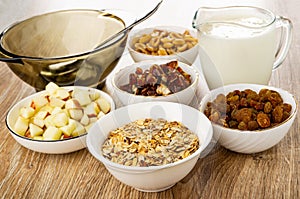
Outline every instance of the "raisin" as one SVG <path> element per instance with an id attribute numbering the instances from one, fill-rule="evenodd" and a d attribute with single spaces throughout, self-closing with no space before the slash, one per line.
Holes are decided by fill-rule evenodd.
<path id="1" fill-rule="evenodd" d="M 244 121 L 242 122 L 249 123 L 247 122 L 251 121 L 252 115 L 252 109 L 248 108 L 241 108 L 243 109 L 238 110 L 236 114 L 235 115 L 234 119 L 235 119 L 239 122 Z"/>
<path id="2" fill-rule="evenodd" d="M 265 128 L 270 127 L 271 123 L 270 119 L 267 114 L 263 113 L 258 113 L 257 118 L 257 122 L 258 124 L 261 128 Z"/>
<path id="3" fill-rule="evenodd" d="M 259 127 L 258 123 L 255 121 L 249 121 L 248 124 L 248 130 L 257 130 Z"/>
<path id="4" fill-rule="evenodd" d="M 238 122 L 234 120 L 230 120 L 228 123 L 230 128 L 236 128 L 234 129 L 238 128 L 238 124 L 240 124 Z"/>
<path id="5" fill-rule="evenodd" d="M 282 122 L 283 120 L 283 112 L 284 112 L 282 107 L 278 105 L 279 106 L 276 106 L 272 112 L 272 116 L 273 122 L 278 123 Z"/>
<path id="6" fill-rule="evenodd" d="M 220 113 L 216 111 L 210 115 L 209 118 L 211 121 L 216 123 L 218 121 L 220 117 Z"/>
<path id="7" fill-rule="evenodd" d="M 266 113 L 270 113 L 272 110 L 272 104 L 270 102 L 266 102 L 264 106 L 264 112 Z"/>
<path id="8" fill-rule="evenodd" d="M 241 130 L 247 130 L 247 128 L 248 128 L 246 123 L 242 121 L 238 124 L 238 129 Z"/>
<path id="9" fill-rule="evenodd" d="M 289 114 L 291 112 L 292 108 L 292 106 L 290 104 L 284 103 L 282 105 L 284 111 L 288 112 Z"/>

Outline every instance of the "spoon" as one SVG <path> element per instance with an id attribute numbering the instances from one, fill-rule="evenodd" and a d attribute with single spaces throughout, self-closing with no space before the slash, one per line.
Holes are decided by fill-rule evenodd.
<path id="1" fill-rule="evenodd" d="M 117 33 L 108 38 L 99 44 L 95 49 L 96 50 L 100 50 L 104 48 L 110 42 L 117 37 L 131 29 L 135 26 L 147 19 L 155 13 L 158 9 L 163 1 L 164 0 L 161 0 L 151 11 L 141 18 L 137 20 L 130 25 L 121 30 Z"/>
<path id="2" fill-rule="evenodd" d="M 105 81 L 107 74 L 101 74 L 105 72 L 103 72 L 97 71 L 98 66 L 94 66 L 94 64 L 92 63 L 87 63 L 90 62 L 85 59 L 77 60 L 70 61 L 73 63 L 68 63 L 65 65 L 71 65 L 74 70 L 74 68 L 79 69 L 77 73 L 75 82 L 79 85 L 86 85 L 85 81 L 88 81 L 90 85 L 97 86 L 98 83 L 103 84 L 101 82 Z M 147 19 L 155 13 L 163 2 L 163 0 L 161 0 L 151 11 L 141 18 L 137 20 L 130 25 L 121 30 L 117 33 L 111 36 L 102 42 L 93 50 L 94 52 L 99 51 L 106 48 L 111 43 L 113 43 L 115 39 L 119 39 L 119 36 L 123 37 L 123 34 L 127 33 L 127 31 L 131 30 L 133 27 Z M 108 71 L 112 70 L 110 66 L 107 66 L 105 70 L 109 70 Z M 81 54 L 83 55 L 87 55 L 91 52 L 86 52 L 88 53 Z M 85 73 L 89 73 L 88 75 Z"/>

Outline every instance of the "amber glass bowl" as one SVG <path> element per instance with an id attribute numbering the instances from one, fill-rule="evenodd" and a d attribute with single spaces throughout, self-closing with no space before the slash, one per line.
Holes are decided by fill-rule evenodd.
<path id="1" fill-rule="evenodd" d="M 124 50 L 128 32 L 122 34 L 110 42 L 103 46 L 99 46 L 101 42 L 123 29 L 128 24 L 132 23 L 135 19 L 132 15 L 124 11 L 101 10 L 75 9 L 73 10 L 67 10 L 57 11 L 36 16 L 30 18 L 12 25 L 3 31 L 0 36 L 0 61 L 5 61 L 13 72 L 24 81 L 39 90 L 43 90 L 46 84 L 51 81 L 61 86 L 71 85 L 75 85 L 95 87 L 102 85 L 106 77 L 116 65 Z"/>

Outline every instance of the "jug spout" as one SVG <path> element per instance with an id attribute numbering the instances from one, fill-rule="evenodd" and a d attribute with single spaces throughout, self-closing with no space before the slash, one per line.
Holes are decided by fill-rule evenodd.
<path id="1" fill-rule="evenodd" d="M 223 10 L 223 8 L 217 7 L 200 7 L 195 13 L 193 18 L 192 25 L 193 28 L 198 29 L 200 24 L 201 24 L 208 20 L 210 17 L 211 16 L 215 15 L 214 13 L 218 12 L 219 10 Z"/>

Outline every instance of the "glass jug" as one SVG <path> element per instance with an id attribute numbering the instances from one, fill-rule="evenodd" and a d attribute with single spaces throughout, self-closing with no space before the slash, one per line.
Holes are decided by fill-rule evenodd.
<path id="1" fill-rule="evenodd" d="M 234 6 L 232 7 L 222 7 L 218 8 L 200 7 L 195 14 L 193 21 L 193 27 L 197 29 L 200 48 L 199 51 L 201 66 L 209 88 L 212 89 L 225 85 L 235 83 L 245 83 L 268 84 L 273 70 L 282 64 L 287 54 L 291 41 L 291 35 L 292 25 L 290 20 L 280 16 L 277 16 L 271 12 L 262 8 L 242 6 Z"/>

